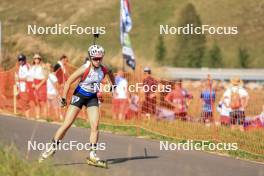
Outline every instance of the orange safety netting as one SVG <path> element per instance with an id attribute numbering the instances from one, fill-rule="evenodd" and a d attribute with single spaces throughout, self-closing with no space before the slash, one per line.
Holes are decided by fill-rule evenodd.
<path id="1" fill-rule="evenodd" d="M 155 102 L 147 102 L 146 111 L 152 111 L 153 106 L 155 109 L 155 113 L 151 114 L 142 112 L 145 100 L 143 91 L 131 93 L 131 99 L 126 108 L 126 119 L 129 121 L 119 121 L 112 118 L 113 113 L 112 108 L 113 104 L 112 93 L 103 93 L 104 102 L 100 105 L 102 120 L 109 123 L 118 124 L 135 124 L 161 134 L 179 139 L 208 140 L 226 142 L 237 142 L 242 150 L 264 155 L 264 144 L 263 140 L 264 136 L 264 132 L 263 127 L 260 126 L 259 121 L 254 121 L 255 117 L 261 113 L 264 102 L 264 95 L 263 88 L 260 90 L 253 90 L 247 89 L 250 97 L 249 103 L 245 111 L 247 119 L 252 119 L 252 124 L 249 125 L 248 129 L 255 129 L 248 132 L 230 131 L 230 127 L 220 126 L 215 126 L 215 121 L 220 123 L 221 119 L 219 114 L 217 111 L 217 106 L 226 88 L 224 87 L 222 83 L 216 80 L 212 80 L 212 88 L 215 92 L 216 96 L 215 102 L 211 101 L 212 111 L 212 119 L 210 127 L 203 123 L 201 118 L 202 110 L 202 106 L 201 93 L 204 88 L 204 80 L 196 81 L 183 80 L 182 85 L 190 94 L 192 98 L 188 99 L 187 116 L 188 118 L 181 120 L 175 120 L 175 110 L 165 99 L 168 93 L 164 92 L 156 94 L 156 98 Z M 0 109 L 10 113 L 14 113 L 14 101 L 15 101 L 13 88 L 15 84 L 15 67 L 7 71 L 0 71 L 0 95 L 2 99 L 0 103 Z M 142 83 L 144 76 L 140 69 L 136 71 L 124 73 L 129 85 L 135 85 L 138 83 Z M 172 85 L 175 83 L 170 80 L 162 80 L 156 77 L 152 77 L 161 85 Z M 66 69 L 69 76 L 78 68 L 70 64 L 67 64 Z M 50 109 L 49 111 L 49 119 L 60 120 L 55 115 L 54 110 Z M 84 109 L 79 116 L 80 118 L 87 119 L 86 111 Z M 133 109 L 132 104 L 132 97 L 136 100 L 137 110 Z M 77 81 L 71 88 L 68 97 L 69 100 L 76 85 Z M 35 112 L 32 109 L 30 117 L 34 117 Z M 23 115 L 21 110 L 17 109 L 17 113 Z M 66 110 L 62 110 L 62 114 L 64 114 Z M 34 109 L 34 104 L 31 108 Z"/>

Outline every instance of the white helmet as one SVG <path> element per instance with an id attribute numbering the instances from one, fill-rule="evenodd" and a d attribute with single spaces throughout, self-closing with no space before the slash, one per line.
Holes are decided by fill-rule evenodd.
<path id="1" fill-rule="evenodd" d="M 88 54 L 90 58 L 94 58 L 97 57 L 101 58 L 104 57 L 105 52 L 102 46 L 98 45 L 91 45 L 88 49 Z"/>

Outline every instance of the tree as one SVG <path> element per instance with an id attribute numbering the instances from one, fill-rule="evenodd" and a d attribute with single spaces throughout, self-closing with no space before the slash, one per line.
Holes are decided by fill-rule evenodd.
<path id="1" fill-rule="evenodd" d="M 209 61 L 208 66 L 212 68 L 219 68 L 223 67 L 223 63 L 221 51 L 220 47 L 218 46 L 216 42 L 215 41 L 212 47 L 209 51 Z"/>
<path id="2" fill-rule="evenodd" d="M 194 34 L 179 34 L 178 36 L 178 40 L 176 50 L 176 54 L 174 58 L 173 59 L 173 64 L 174 66 L 183 67 L 201 67 L 202 65 L 202 61 L 205 50 L 206 39 L 205 34 L 198 34 L 192 33 Z M 189 2 L 181 12 L 180 16 L 179 25 L 178 26 L 184 27 L 188 25 L 193 25 L 193 28 L 202 26 L 202 23 L 200 18 L 196 11 L 194 6 L 190 3 Z"/>
<path id="3" fill-rule="evenodd" d="M 248 68 L 249 66 L 249 54 L 247 49 L 245 48 L 241 48 L 240 46 L 239 50 L 239 54 L 238 52 L 239 56 L 239 63 L 241 68 Z"/>
<path id="4" fill-rule="evenodd" d="M 166 46 L 165 48 L 163 37 L 161 35 L 158 37 L 158 41 L 156 47 L 156 61 L 161 64 L 164 64 L 164 61 L 166 57 Z"/>

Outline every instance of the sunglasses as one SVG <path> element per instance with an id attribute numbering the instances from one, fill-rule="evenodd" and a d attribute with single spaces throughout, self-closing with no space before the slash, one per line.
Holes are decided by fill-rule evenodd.
<path id="1" fill-rule="evenodd" d="M 103 59 L 101 58 L 92 58 L 93 61 L 101 61 Z"/>

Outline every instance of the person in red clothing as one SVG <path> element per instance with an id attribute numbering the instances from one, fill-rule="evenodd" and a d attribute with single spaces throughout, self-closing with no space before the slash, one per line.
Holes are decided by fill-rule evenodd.
<path id="1" fill-rule="evenodd" d="M 165 98 L 165 102 L 166 101 L 172 106 L 173 106 L 175 114 L 176 119 L 178 118 L 182 120 L 188 120 L 187 113 L 188 107 L 190 103 L 190 100 L 194 97 L 190 94 L 189 94 L 187 90 L 183 88 L 182 87 L 182 80 L 177 80 L 174 85 L 174 91 L 173 89 L 170 93 L 169 92 Z"/>
<path id="2" fill-rule="evenodd" d="M 42 59 L 40 55 L 39 54 L 35 54 L 33 57 L 34 62 L 33 63 L 32 71 L 34 78 L 33 86 L 35 95 L 36 107 L 36 118 L 40 118 L 41 110 L 43 111 L 43 116 L 46 117 L 47 115 L 47 108 L 46 104 L 47 100 L 47 86 L 48 72 L 46 66 L 42 63 Z"/>
<path id="3" fill-rule="evenodd" d="M 54 66 L 54 70 L 53 71 L 55 74 L 57 78 L 59 87 L 59 94 L 62 94 L 62 92 L 64 85 L 66 82 L 68 78 L 66 67 L 66 63 L 68 62 L 68 57 L 66 55 L 62 55 L 59 60 Z"/>
<path id="4" fill-rule="evenodd" d="M 144 100 L 142 104 L 142 113 L 149 117 L 151 114 L 155 114 L 156 112 L 156 92 L 155 87 L 156 89 L 158 85 L 158 81 L 154 79 L 151 75 L 151 69 L 149 67 L 145 67 L 144 69 L 144 73 L 143 86 L 146 86 L 150 89 L 149 90 L 144 92 Z M 153 87 L 153 89 L 150 88 Z"/>

